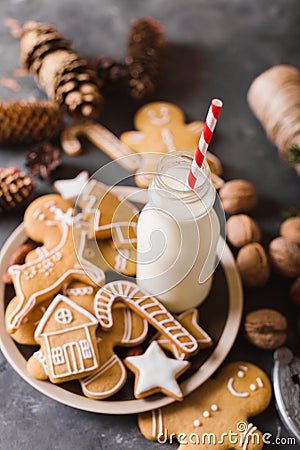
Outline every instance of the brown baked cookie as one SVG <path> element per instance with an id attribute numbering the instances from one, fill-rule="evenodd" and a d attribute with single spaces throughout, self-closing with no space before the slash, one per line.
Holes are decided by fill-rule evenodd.
<path id="1" fill-rule="evenodd" d="M 49 233 L 49 227 L 58 228 L 60 235 L 59 243 L 45 255 L 22 265 L 13 265 L 9 269 L 15 289 L 17 301 L 14 301 L 15 309 L 6 315 L 6 324 L 8 332 L 12 335 L 20 326 L 25 317 L 39 304 L 57 294 L 64 284 L 74 280 L 79 280 L 88 284 L 101 285 L 105 279 L 104 273 L 99 264 L 99 254 L 97 244 L 87 239 L 87 224 L 81 220 L 81 215 L 73 216 L 73 210 L 69 209 L 66 214 L 51 201 L 47 195 L 33 201 L 25 215 L 24 221 L 26 229 L 31 229 L 30 237 L 43 243 L 47 241 Z M 37 217 L 41 215 L 42 219 L 39 226 Z M 54 215 L 49 218 L 48 214 Z"/>
<path id="2" fill-rule="evenodd" d="M 163 408 L 140 414 L 138 420 L 140 430 L 147 439 L 156 440 L 161 443 L 170 442 L 171 436 L 179 441 L 181 450 L 186 449 L 208 450 L 215 446 L 218 450 L 233 449 L 258 450 L 263 448 L 263 435 L 252 423 L 248 423 L 248 418 L 253 417 L 265 410 L 271 399 L 272 391 L 270 382 L 266 374 L 258 367 L 247 362 L 235 362 L 226 365 L 214 379 L 210 379 L 186 397 L 182 403 L 178 404 L 174 403 Z M 234 432 L 235 440 L 231 439 L 233 435 Z"/>
<path id="3" fill-rule="evenodd" d="M 142 161 L 136 175 L 135 179 L 138 186 L 143 187 L 148 187 L 149 183 L 153 176 L 159 159 L 165 154 L 178 150 L 186 150 L 195 152 L 197 148 L 200 135 L 203 128 L 203 122 L 198 121 L 186 124 L 183 111 L 175 105 L 167 102 L 154 102 L 145 105 L 139 109 L 135 116 L 134 123 L 136 130 L 123 133 L 120 138 L 121 141 L 140 155 Z M 222 171 L 222 167 L 220 161 L 213 155 L 208 152 L 207 156 L 207 160 L 212 172 L 218 177 Z"/>
<path id="4" fill-rule="evenodd" d="M 104 331 L 99 328 L 97 332 L 97 342 L 100 359 L 100 364 L 99 369 L 88 377 L 80 380 L 83 393 L 89 398 L 98 399 L 103 399 L 111 396 L 118 392 L 123 386 L 127 379 L 127 372 L 123 363 L 114 351 L 114 346 L 128 347 L 132 347 L 142 343 L 147 338 L 148 326 L 147 321 L 142 318 L 128 308 L 121 305 L 117 305 L 112 309 L 113 318 L 115 325 L 110 331 Z"/>
<path id="5" fill-rule="evenodd" d="M 50 381 L 55 384 L 81 378 L 96 370 L 99 366 L 99 358 L 96 340 L 96 330 L 98 326 L 98 321 L 92 314 L 63 295 L 58 294 L 47 309 L 40 322 L 35 332 L 35 339 L 40 345 L 40 355 L 44 355 L 39 361 L 41 364 L 39 366 L 30 359 L 28 363 L 28 369 L 32 375 L 37 378 L 41 378 L 41 370 L 42 358 L 45 363 Z M 36 354 L 32 358 L 37 359 Z"/>

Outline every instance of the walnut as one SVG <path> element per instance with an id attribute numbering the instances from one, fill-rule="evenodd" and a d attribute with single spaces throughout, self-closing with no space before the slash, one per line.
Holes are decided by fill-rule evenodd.
<path id="1" fill-rule="evenodd" d="M 224 210 L 228 213 L 233 214 L 250 211 L 256 206 L 257 202 L 257 193 L 253 184 L 245 180 L 239 179 L 235 180 L 232 180 L 224 184 L 221 188 L 219 192 L 220 198 L 222 202 Z"/>
<path id="2" fill-rule="evenodd" d="M 271 309 L 262 309 L 248 313 L 245 319 L 244 326 L 246 338 L 254 345 L 265 350 L 273 350 L 283 345 L 287 337 L 287 329 L 288 327 L 286 318 L 282 314 L 275 310 Z"/>
<path id="3" fill-rule="evenodd" d="M 300 217 L 291 217 L 283 222 L 280 229 L 280 234 L 285 238 L 297 244 L 300 244 Z"/>
<path id="4" fill-rule="evenodd" d="M 243 214 L 238 215 L 234 215 L 229 218 L 227 222 L 226 227 L 227 238 L 230 243 L 235 247 L 239 248 L 243 246 L 252 242 L 261 242 L 261 233 L 260 229 L 258 225 L 252 218 L 247 215 Z"/>
<path id="5" fill-rule="evenodd" d="M 278 237 L 270 242 L 269 247 L 269 253 L 272 265 L 275 271 L 279 274 L 285 277 L 291 278 L 300 276 L 300 245 L 287 239 L 284 237 Z"/>
<path id="6" fill-rule="evenodd" d="M 241 248 L 237 256 L 237 264 L 243 281 L 246 287 L 259 287 L 264 286 L 267 282 L 269 278 L 270 274 L 270 266 L 267 255 L 263 247 L 258 243 L 250 243 Z"/>

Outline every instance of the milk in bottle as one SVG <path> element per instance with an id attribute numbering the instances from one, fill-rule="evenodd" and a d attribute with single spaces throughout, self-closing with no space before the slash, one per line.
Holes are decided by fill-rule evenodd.
<path id="1" fill-rule="evenodd" d="M 216 248 L 220 232 L 220 225 L 218 217 L 213 207 L 216 195 L 215 189 L 211 181 L 209 168 L 205 160 L 197 186 L 194 190 L 188 188 L 186 183 L 194 153 L 177 151 L 163 157 L 152 180 L 148 190 L 149 200 L 142 211 L 138 222 L 137 235 L 137 281 L 138 285 L 157 297 L 171 312 L 176 313 L 198 305 L 207 297 L 212 285 L 212 276 L 215 266 Z"/>

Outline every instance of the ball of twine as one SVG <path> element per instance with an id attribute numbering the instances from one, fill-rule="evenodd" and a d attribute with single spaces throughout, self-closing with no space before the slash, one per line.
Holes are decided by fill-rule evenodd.
<path id="1" fill-rule="evenodd" d="M 300 72 L 297 68 L 287 65 L 281 65 L 273 67 L 259 75 L 252 83 L 249 89 L 247 98 L 249 105 L 253 112 L 264 128 L 269 138 L 278 148 L 282 157 L 289 163 L 295 166 L 296 170 L 300 175 Z"/>

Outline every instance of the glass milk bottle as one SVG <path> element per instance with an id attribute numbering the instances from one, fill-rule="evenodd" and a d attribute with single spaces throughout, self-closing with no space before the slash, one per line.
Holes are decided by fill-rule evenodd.
<path id="1" fill-rule="evenodd" d="M 212 282 L 212 275 L 216 265 L 216 249 L 220 231 L 220 223 L 213 206 L 216 198 L 216 192 L 210 178 L 210 170 L 205 160 L 203 164 L 200 177 L 194 190 L 187 188 L 186 181 L 194 154 L 190 152 L 177 151 L 163 157 L 160 162 L 148 190 L 149 200 L 142 211 L 138 222 L 137 235 L 137 284 L 158 298 L 171 312 L 176 313 L 198 305 L 205 300 L 211 288 Z"/>

